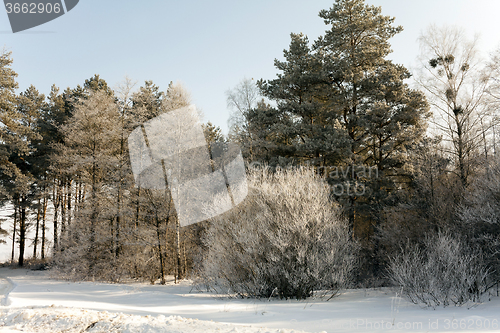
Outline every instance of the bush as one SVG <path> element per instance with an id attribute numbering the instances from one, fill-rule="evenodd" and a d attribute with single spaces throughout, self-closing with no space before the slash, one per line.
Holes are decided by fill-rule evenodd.
<path id="1" fill-rule="evenodd" d="M 427 237 L 424 242 L 423 246 L 409 244 L 397 255 L 390 260 L 389 269 L 389 274 L 392 281 L 402 288 L 404 294 L 411 302 L 434 308 L 441 305 L 445 307 L 451 304 L 459 306 L 472 302 L 480 302 L 482 297 L 487 291 L 488 270 L 480 251 L 471 249 L 466 243 L 448 234 L 438 234 L 440 235 Z"/>
<path id="2" fill-rule="evenodd" d="M 465 234 L 469 242 L 481 248 L 485 256 L 485 259 L 491 271 L 491 276 L 490 285 L 497 285 L 497 291 L 500 280 L 500 180 L 500 161 L 494 160 L 486 168 L 484 174 L 479 174 L 470 187 L 471 190 L 466 195 L 464 203 L 459 208 L 460 221 Z"/>
<path id="3" fill-rule="evenodd" d="M 252 172 L 248 177 L 249 193 L 245 201 L 232 210 L 213 219 L 203 240 L 204 244 L 207 248 L 200 271 L 201 284 L 210 289 L 223 293 L 235 293 L 240 296 L 248 297 L 274 297 L 303 299 L 312 295 L 315 290 L 325 290 L 332 291 L 334 295 L 349 284 L 356 260 L 356 244 L 352 241 L 346 221 L 340 218 L 338 210 L 329 200 L 329 189 L 326 183 L 313 174 L 310 169 L 303 168 L 291 170 L 271 172 L 268 168 Z"/>

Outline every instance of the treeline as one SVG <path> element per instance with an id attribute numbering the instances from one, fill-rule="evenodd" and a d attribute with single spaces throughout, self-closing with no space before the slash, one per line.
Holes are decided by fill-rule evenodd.
<path id="1" fill-rule="evenodd" d="M 498 122 L 500 58 L 496 52 L 488 59 L 480 58 L 476 43 L 460 29 L 430 27 L 421 37 L 420 68 L 413 73 L 387 59 L 391 51 L 390 39 L 403 30 L 379 8 L 367 5 L 363 0 L 336 0 L 332 8 L 319 12 L 327 27 L 325 34 L 311 43 L 304 34 L 291 34 L 290 47 L 284 51 L 284 60 L 274 60 L 279 73 L 274 80 L 245 80 L 227 92 L 228 105 L 233 111 L 227 140 L 210 122 L 204 126 L 207 142 L 233 141 L 240 146 L 249 171 L 249 198 L 230 212 L 189 227 L 180 228 L 170 193 L 135 187 L 126 142 L 131 130 L 160 114 L 189 105 L 189 96 L 182 87 L 171 83 L 165 93 L 150 81 L 134 92 L 129 81 L 114 91 L 97 75 L 76 88 L 61 92 L 54 86 L 47 99 L 33 87 L 18 95 L 10 55 L 4 52 L 0 60 L 0 123 L 0 155 L 2 200 L 14 204 L 14 225 L 20 249 L 19 264 L 23 265 L 27 228 L 35 228 L 34 257 L 47 257 L 44 232 L 48 222 L 53 226 L 52 266 L 67 278 L 114 280 L 134 278 L 165 283 L 166 275 L 198 277 L 205 288 L 255 297 L 308 297 L 318 290 L 329 290 L 333 295 L 347 286 L 400 285 L 410 300 L 430 306 L 470 304 L 498 291 L 500 272 L 500 168 L 496 152 Z M 50 222 L 46 218 L 48 204 L 55 211 Z M 412 76 L 418 88 L 408 86 Z"/>
<path id="2" fill-rule="evenodd" d="M 13 257 L 15 244 L 19 244 L 19 255 L 16 259 L 20 267 L 24 265 L 25 258 L 46 259 L 49 251 L 52 263 L 63 276 L 88 279 L 118 280 L 128 277 L 165 282 L 166 275 L 170 274 L 181 280 L 192 266 L 194 243 L 198 242 L 197 227 L 180 229 L 171 199 L 150 190 L 136 187 L 130 165 L 127 140 L 132 130 L 146 121 L 166 112 L 190 104 L 190 95 L 181 85 L 171 83 L 165 93 L 149 81 L 133 93 L 131 81 L 126 80 L 120 88 L 113 90 L 97 75 L 89 79 L 81 86 L 61 92 L 54 85 L 47 99 L 32 86 L 16 96 L 16 74 L 11 68 L 12 60 L 9 53 L 3 52 L 1 59 L 2 86 L 1 109 L 1 161 L 2 205 L 8 202 L 13 205 Z M 203 127 L 209 141 L 222 141 L 223 137 L 219 128 L 209 123 Z M 52 230 L 51 238 L 45 233 L 49 225 Z M 34 234 L 34 239 L 26 237 L 29 230 Z M 27 248 L 33 248 L 33 253 L 26 254 Z M 46 215 L 50 208 L 53 214 Z M 48 238 L 52 240 L 49 249 Z"/>
<path id="3" fill-rule="evenodd" d="M 357 285 L 372 286 L 396 283 L 413 301 L 431 306 L 468 303 L 497 288 L 500 277 L 500 226 L 499 194 L 497 145 L 499 95 L 499 50 L 486 59 L 480 56 L 476 39 L 470 40 L 461 28 L 430 26 L 420 37 L 421 54 L 417 56 L 421 66 L 413 73 L 387 59 L 391 51 L 390 38 L 402 31 L 402 27 L 393 25 L 394 18 L 382 15 L 381 9 L 368 5 L 362 0 L 337 0 L 331 9 L 319 13 L 327 26 L 326 32 L 311 43 L 305 34 L 291 34 L 291 44 L 283 53 L 283 60 L 274 60 L 278 75 L 273 80 L 244 80 L 227 94 L 228 104 L 234 111 L 230 121 L 230 139 L 239 143 L 249 164 L 255 166 L 267 164 L 271 167 L 310 166 L 330 184 L 332 200 L 340 204 L 354 239 L 361 245 L 356 280 Z M 416 88 L 411 88 L 408 83 L 411 77 Z"/>

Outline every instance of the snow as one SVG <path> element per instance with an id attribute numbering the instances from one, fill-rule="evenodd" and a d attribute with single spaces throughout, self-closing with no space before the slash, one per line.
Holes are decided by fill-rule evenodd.
<path id="1" fill-rule="evenodd" d="M 294 330 L 282 330 L 257 328 L 245 326 L 238 328 L 233 325 L 183 318 L 179 316 L 171 316 L 167 317 L 160 315 L 155 317 L 149 316 L 138 316 L 128 315 L 121 313 L 116 314 L 107 312 L 100 312 L 88 310 L 51 307 L 52 308 L 31 309 L 27 309 L 6 314 L 5 325 L 13 326 L 17 329 L 24 330 L 28 329 L 40 332 L 141 332 L 191 332 L 195 333 L 216 332 L 267 332 L 286 333 L 299 332 Z"/>
<path id="2" fill-rule="evenodd" d="M 229 332 L 251 333 L 348 332 L 490 332 L 499 331 L 500 319 L 500 298 L 495 297 L 490 301 L 471 307 L 452 307 L 433 309 L 423 309 L 400 298 L 394 290 L 387 288 L 350 290 L 331 300 L 316 298 L 303 301 L 289 300 L 273 300 L 231 299 L 196 290 L 188 280 L 176 285 L 171 282 L 165 286 L 140 283 L 116 284 L 60 281 L 50 278 L 50 272 L 19 269 L 0 268 L 0 293 L 6 306 L 0 306 L 0 332 L 192 332 L 196 333 Z"/>

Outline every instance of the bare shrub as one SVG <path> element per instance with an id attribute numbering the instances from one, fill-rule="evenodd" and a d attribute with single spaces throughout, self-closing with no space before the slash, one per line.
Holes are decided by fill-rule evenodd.
<path id="1" fill-rule="evenodd" d="M 459 306 L 472 303 L 481 302 L 481 298 L 487 291 L 487 284 L 488 270 L 480 251 L 472 249 L 464 242 L 448 234 L 442 233 L 435 236 L 428 236 L 424 242 L 424 246 L 409 244 L 397 255 L 391 258 L 389 265 L 389 275 L 392 281 L 403 289 L 403 293 L 411 302 L 431 307 L 454 305 Z"/>
<path id="2" fill-rule="evenodd" d="M 337 207 L 329 200 L 329 189 L 326 183 L 321 180 L 309 169 L 279 170 L 273 173 L 267 167 L 262 170 L 251 172 L 248 178 L 249 186 L 249 194 L 245 201 L 232 210 L 213 219 L 203 240 L 207 249 L 200 270 L 201 284 L 210 289 L 223 293 L 235 293 L 240 296 L 293 298 L 302 299 L 311 296 L 315 290 L 330 290 L 334 295 L 349 284 L 356 260 L 356 244 L 352 241 L 346 221 L 340 218 Z"/>
<path id="3" fill-rule="evenodd" d="M 463 230 L 470 242 L 480 247 L 484 254 L 487 262 L 492 271 L 490 285 L 496 285 L 498 291 L 498 286 L 500 282 L 500 184 L 500 161 L 494 160 L 485 165 L 485 171 L 477 176 L 468 192 L 464 202 L 459 208 L 459 215 Z"/>

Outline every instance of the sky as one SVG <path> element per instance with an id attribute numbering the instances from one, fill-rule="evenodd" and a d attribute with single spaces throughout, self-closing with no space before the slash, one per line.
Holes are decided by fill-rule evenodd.
<path id="1" fill-rule="evenodd" d="M 170 81 L 180 82 L 190 91 L 193 101 L 204 112 L 205 122 L 210 121 L 227 132 L 228 112 L 225 91 L 234 87 L 243 79 L 273 79 L 278 73 L 273 64 L 275 58 L 282 59 L 283 51 L 289 47 L 290 33 L 305 33 L 312 42 L 328 28 L 318 14 L 320 10 L 331 8 L 335 0 L 255 0 L 251 1 L 187 0 L 183 1 L 163 0 L 81 0 L 74 9 L 57 19 L 26 31 L 13 34 L 5 10 L 0 10 L 0 46 L 12 51 L 13 69 L 18 73 L 19 93 L 33 84 L 41 93 L 48 94 L 53 83 L 62 89 L 83 84 L 86 79 L 98 73 L 112 88 L 116 87 L 128 76 L 139 86 L 149 79 L 165 91 Z M 391 40 L 393 51 L 389 58 L 412 69 L 419 53 L 418 37 L 429 24 L 462 26 L 471 36 L 478 32 L 481 36 L 481 48 L 486 54 L 500 47 L 500 0 L 366 0 L 369 4 L 382 7 L 382 13 L 396 18 L 395 24 L 403 26 L 404 31 Z"/>

